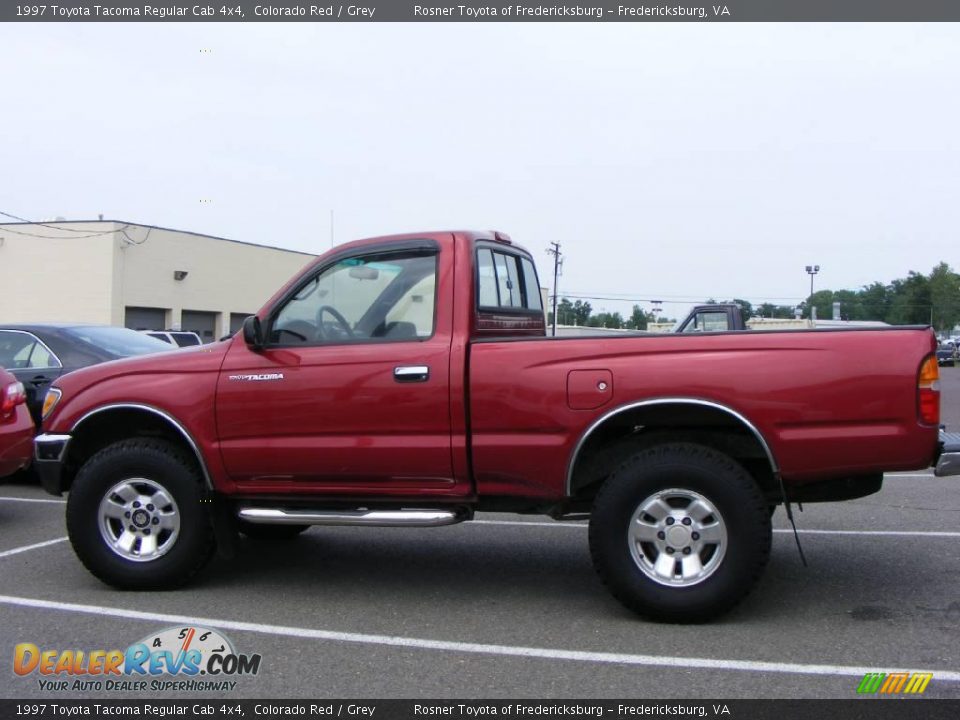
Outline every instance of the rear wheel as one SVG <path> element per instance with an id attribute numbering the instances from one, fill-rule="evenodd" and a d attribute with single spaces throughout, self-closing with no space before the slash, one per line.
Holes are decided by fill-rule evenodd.
<path id="1" fill-rule="evenodd" d="M 184 584 L 208 562 L 215 548 L 214 536 L 198 469 L 176 446 L 157 440 L 133 439 L 113 444 L 94 455 L 82 466 L 73 482 L 67 505 L 67 531 L 76 554 L 91 573 L 110 585 L 122 589 L 166 589 Z"/>
<path id="2" fill-rule="evenodd" d="M 626 460 L 610 476 L 597 495 L 590 523 L 590 548 L 596 570 L 616 598 L 633 611 L 652 619 L 673 622 L 703 622 L 728 610 L 747 594 L 759 577 L 770 555 L 771 529 L 768 505 L 758 486 L 744 468 L 729 457 L 711 448 L 687 443 L 676 443 L 646 448 Z"/>

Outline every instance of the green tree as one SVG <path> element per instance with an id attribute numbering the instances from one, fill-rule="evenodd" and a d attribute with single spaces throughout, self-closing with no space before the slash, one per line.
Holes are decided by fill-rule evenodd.
<path id="1" fill-rule="evenodd" d="M 820 290 L 811 295 L 806 302 L 806 316 L 811 318 L 810 311 L 811 304 L 816 308 L 816 315 L 818 319 L 830 319 L 832 316 L 832 305 L 834 298 L 834 293 L 830 290 Z"/>
<path id="2" fill-rule="evenodd" d="M 860 307 L 859 311 L 860 317 L 851 316 L 850 319 L 863 320 L 878 320 L 885 321 L 889 315 L 892 301 L 892 289 L 881 282 L 875 282 L 868 286 L 865 286 L 857 293 Z"/>
<path id="3" fill-rule="evenodd" d="M 789 319 L 794 317 L 794 307 L 786 305 L 777 305 L 768 302 L 762 304 L 756 308 L 756 315 L 763 318 Z"/>
<path id="4" fill-rule="evenodd" d="M 933 325 L 939 332 L 950 332 L 960 321 L 960 275 L 952 271 L 949 265 L 941 261 L 931 272 L 929 278 L 930 295 L 933 308 Z"/>
<path id="5" fill-rule="evenodd" d="M 742 319 L 744 326 L 750 318 L 754 316 L 754 310 L 752 304 L 748 301 L 738 298 L 734 298 L 731 302 L 739 306 Z"/>
<path id="6" fill-rule="evenodd" d="M 648 322 L 647 314 L 643 312 L 643 311 L 639 305 L 633 305 L 632 313 L 629 318 L 626 319 L 624 326 L 629 329 L 638 330 L 646 330 Z"/>
<path id="7" fill-rule="evenodd" d="M 885 320 L 892 324 L 928 324 L 931 319 L 931 310 L 932 306 L 930 282 L 927 277 L 911 270 L 906 278 L 894 280 L 891 286 L 893 296 L 888 315 Z"/>
<path id="8" fill-rule="evenodd" d="M 591 303 L 578 300 L 572 306 L 575 322 L 575 324 L 581 326 L 588 325 L 592 312 Z"/>

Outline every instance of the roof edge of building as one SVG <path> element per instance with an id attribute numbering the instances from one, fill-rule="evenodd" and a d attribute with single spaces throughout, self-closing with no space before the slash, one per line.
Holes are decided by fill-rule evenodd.
<path id="1" fill-rule="evenodd" d="M 132 226 L 168 232 L 172 232 L 256 247 L 297 254 L 312 258 L 318 257 L 318 253 L 312 253 L 257 243 L 216 236 L 198 232 L 178 229 L 143 223 L 132 222 L 123 220 L 103 218 L 105 219 L 39 221 L 29 222 L 0 222 L 0 228 L 7 226 L 48 226 L 83 224 L 98 224 L 111 223 L 128 227 Z"/>

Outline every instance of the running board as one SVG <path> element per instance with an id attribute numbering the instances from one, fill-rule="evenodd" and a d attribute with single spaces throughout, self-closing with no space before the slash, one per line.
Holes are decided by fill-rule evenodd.
<path id="1" fill-rule="evenodd" d="M 434 527 L 455 524 L 469 518 L 468 513 L 458 510 L 411 509 L 397 510 L 305 510 L 257 507 L 241 507 L 238 512 L 239 519 L 255 524 L 353 526 L 406 527 Z"/>

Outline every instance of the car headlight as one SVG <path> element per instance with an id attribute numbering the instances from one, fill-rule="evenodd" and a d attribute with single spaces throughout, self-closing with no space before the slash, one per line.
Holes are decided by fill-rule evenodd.
<path id="1" fill-rule="evenodd" d="M 43 405 L 41 419 L 44 420 L 50 415 L 59 402 L 63 392 L 57 388 L 50 388 L 46 394 Z"/>

